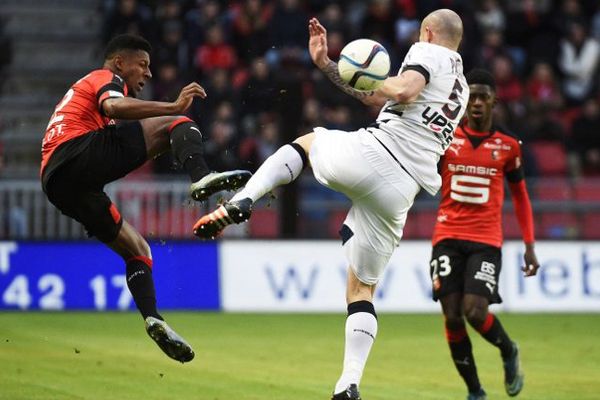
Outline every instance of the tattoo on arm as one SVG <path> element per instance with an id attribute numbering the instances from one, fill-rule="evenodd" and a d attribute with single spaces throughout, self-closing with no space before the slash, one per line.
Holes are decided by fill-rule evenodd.
<path id="1" fill-rule="evenodd" d="M 323 70 L 322 70 L 329 79 L 332 82 L 345 93 L 361 101 L 367 97 L 373 96 L 374 91 L 359 91 L 355 89 L 350 86 L 343 80 L 339 74 L 337 65 L 334 61 L 330 61 Z"/>

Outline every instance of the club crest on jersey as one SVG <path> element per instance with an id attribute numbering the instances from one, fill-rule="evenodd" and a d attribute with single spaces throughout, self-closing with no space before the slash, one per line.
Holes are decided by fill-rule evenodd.
<path id="1" fill-rule="evenodd" d="M 498 160 L 500 157 L 500 155 L 499 150 L 492 150 L 491 154 L 491 158 L 494 160 Z"/>

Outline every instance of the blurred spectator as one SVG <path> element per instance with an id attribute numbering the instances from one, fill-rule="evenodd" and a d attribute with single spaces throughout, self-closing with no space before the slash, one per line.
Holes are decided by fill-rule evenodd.
<path id="1" fill-rule="evenodd" d="M 231 71 L 237 64 L 237 57 L 234 48 L 225 41 L 223 30 L 220 25 L 211 25 L 206 32 L 206 41 L 196 49 L 195 62 L 195 66 L 200 74 L 205 74 L 210 72 L 215 69 L 226 69 Z"/>
<path id="2" fill-rule="evenodd" d="M 206 31 L 212 26 L 217 25 L 224 27 L 228 27 L 228 21 L 226 15 L 221 13 L 221 6 L 218 0 L 195 0 L 195 7 L 189 10 L 185 15 L 187 38 L 187 42 L 191 49 L 195 49 L 202 44 L 205 40 Z"/>
<path id="3" fill-rule="evenodd" d="M 563 82 L 563 90 L 566 98 L 570 104 L 581 104 L 591 92 L 594 86 L 596 77 L 596 72 L 600 55 L 600 45 L 596 40 L 590 37 L 586 36 L 586 31 L 584 25 L 577 23 L 573 23 L 568 32 L 568 36 L 561 41 L 561 48 L 559 56 L 559 63 L 561 70 L 565 76 Z"/>
<path id="4" fill-rule="evenodd" d="M 174 20 L 167 20 L 162 26 L 162 36 L 160 41 L 154 50 L 154 54 L 155 64 L 171 63 L 175 64 L 180 73 L 188 74 L 187 73 L 189 66 L 189 50 L 186 42 L 183 38 L 183 27 L 180 21 Z"/>
<path id="5" fill-rule="evenodd" d="M 265 55 L 268 63 L 273 66 L 277 66 L 287 59 L 300 61 L 307 65 L 311 64 L 307 48 L 308 38 L 307 23 L 309 16 L 301 9 L 299 0 L 279 0 L 270 24 L 270 43 L 272 47 Z"/>
<path id="6" fill-rule="evenodd" d="M 260 0 L 245 0 L 232 6 L 232 11 L 233 43 L 235 44 L 238 56 L 247 61 L 251 61 L 254 57 L 258 57 L 263 55 L 270 46 L 268 28 L 273 12 L 273 8 L 269 2 Z"/>
<path id="7" fill-rule="evenodd" d="M 249 78 L 241 90 L 240 94 L 241 102 L 240 106 L 241 110 L 240 115 L 246 118 L 249 114 L 256 115 L 263 111 L 272 109 L 275 97 L 273 85 L 269 67 L 264 58 L 255 58 L 252 62 L 250 69 L 250 74 Z"/>
<path id="8" fill-rule="evenodd" d="M 154 77 L 154 85 L 153 89 L 154 99 L 161 101 L 173 101 L 177 99 L 181 89 L 185 86 L 186 82 L 181 77 L 177 65 L 171 62 L 165 62 L 156 67 L 157 71 Z"/>
<path id="9" fill-rule="evenodd" d="M 586 175 L 600 175 L 600 106 L 597 100 L 593 99 L 589 99 L 584 104 L 581 116 L 575 119 L 572 128 L 572 133 L 570 147 L 573 152 L 577 155 L 581 172 Z"/>
<path id="10" fill-rule="evenodd" d="M 222 171 L 237 169 L 239 166 L 239 160 L 236 151 L 236 138 L 237 140 L 233 108 L 230 102 L 224 101 L 217 106 L 214 120 L 210 126 L 208 133 L 209 140 L 205 144 L 205 158 L 208 164 L 213 170 Z"/>
<path id="11" fill-rule="evenodd" d="M 542 62 L 540 62 L 534 65 L 533 71 L 527 83 L 527 93 L 529 100 L 534 105 L 547 105 L 556 106 L 560 105 L 561 98 L 560 89 L 558 86 L 554 72 L 549 64 Z"/>
<path id="12" fill-rule="evenodd" d="M 392 4 L 391 0 L 370 0 L 367 12 L 362 22 L 362 27 L 361 32 L 363 36 L 377 41 L 381 43 L 387 48 L 391 47 L 395 32 L 395 28 L 396 14 Z"/>
<path id="13" fill-rule="evenodd" d="M 153 15 L 152 10 L 135 0 L 119 0 L 117 5 L 105 19 L 103 34 L 104 43 L 107 43 L 113 36 L 124 33 L 141 35 L 151 42 L 155 42 L 156 38 L 156 28 L 153 22 Z"/>
<path id="14" fill-rule="evenodd" d="M 523 87 L 516 74 L 514 73 L 512 61 L 508 56 L 502 55 L 498 55 L 497 57 L 493 58 L 491 67 L 492 73 L 496 81 L 497 95 L 499 100 L 509 103 L 517 103 L 523 100 Z"/>
<path id="15" fill-rule="evenodd" d="M 237 94 L 230 83 L 231 74 L 225 69 L 219 68 L 211 71 L 203 82 L 203 86 L 207 92 L 207 97 L 201 101 L 195 101 L 192 106 L 192 112 L 195 117 L 194 119 L 199 121 L 199 125 L 204 129 L 208 129 L 211 120 L 216 118 L 217 109 L 221 103 L 226 102 L 238 104 Z"/>
<path id="16" fill-rule="evenodd" d="M 475 16 L 480 27 L 485 31 L 493 30 L 501 32 L 505 29 L 505 14 L 496 0 L 483 0 L 479 8 L 475 13 Z"/>

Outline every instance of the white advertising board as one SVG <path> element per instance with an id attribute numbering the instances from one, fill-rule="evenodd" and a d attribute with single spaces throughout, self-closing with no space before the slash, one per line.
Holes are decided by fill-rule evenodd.
<path id="1" fill-rule="evenodd" d="M 222 307 L 225 311 L 262 312 L 345 312 L 346 263 L 340 241 L 225 241 L 220 244 L 220 278 Z M 542 242 L 536 244 L 536 251 L 542 265 L 537 277 L 523 278 L 521 272 L 523 245 L 519 242 L 509 242 L 503 246 L 503 265 L 500 280 L 500 292 L 504 300 L 503 304 L 493 306 L 495 310 L 534 312 L 542 311 L 579 312 L 600 312 L 600 242 Z M 431 286 L 429 274 L 430 243 L 425 241 L 404 241 L 395 252 L 378 286 L 375 301 L 376 310 L 380 312 L 439 312 L 439 305 L 431 300 Z"/>

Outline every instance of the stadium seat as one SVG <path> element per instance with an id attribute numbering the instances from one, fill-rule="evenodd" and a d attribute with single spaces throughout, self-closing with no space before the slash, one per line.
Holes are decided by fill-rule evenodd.
<path id="1" fill-rule="evenodd" d="M 415 230 L 416 237 L 422 239 L 426 239 L 428 240 L 432 238 L 434 226 L 437 218 L 437 210 L 422 210 L 412 215 L 412 222 L 416 223 Z M 409 218 L 411 217 L 409 214 Z"/>
<path id="2" fill-rule="evenodd" d="M 341 210 L 337 211 L 333 211 L 329 213 L 328 222 L 328 237 L 335 239 L 339 239 L 340 237 L 339 232 L 346 217 L 348 212 L 347 210 Z"/>
<path id="3" fill-rule="evenodd" d="M 506 240 L 515 239 L 517 240 L 522 239 L 522 235 L 518 220 L 514 212 L 505 211 L 503 214 L 503 218 L 502 223 L 504 239 Z"/>
<path id="4" fill-rule="evenodd" d="M 556 177 L 549 179 L 539 179 L 532 185 L 534 197 L 535 200 L 548 201 L 560 201 L 571 200 L 573 197 L 573 189 L 568 179 L 560 177 Z"/>
<path id="5" fill-rule="evenodd" d="M 600 212 L 588 212 L 590 213 L 585 213 L 581 219 L 581 233 L 580 237 L 583 239 L 600 239 Z"/>
<path id="6" fill-rule="evenodd" d="M 567 156 L 565 148 L 561 143 L 545 141 L 529 143 L 529 147 L 535 159 L 540 176 L 565 176 L 567 173 Z"/>
<path id="7" fill-rule="evenodd" d="M 570 239 L 578 237 L 578 220 L 576 214 L 569 212 L 543 212 L 539 214 L 539 216 L 537 233 L 540 239 Z"/>
<path id="8" fill-rule="evenodd" d="M 596 202 L 600 202 L 600 179 L 584 179 L 577 182 L 575 186 L 575 199 L 578 201 Z"/>
<path id="9" fill-rule="evenodd" d="M 279 214 L 277 210 L 270 208 L 265 208 L 261 209 L 256 209 L 252 211 L 252 217 L 249 221 L 249 233 L 252 238 L 276 238 L 280 235 L 279 222 Z"/>

